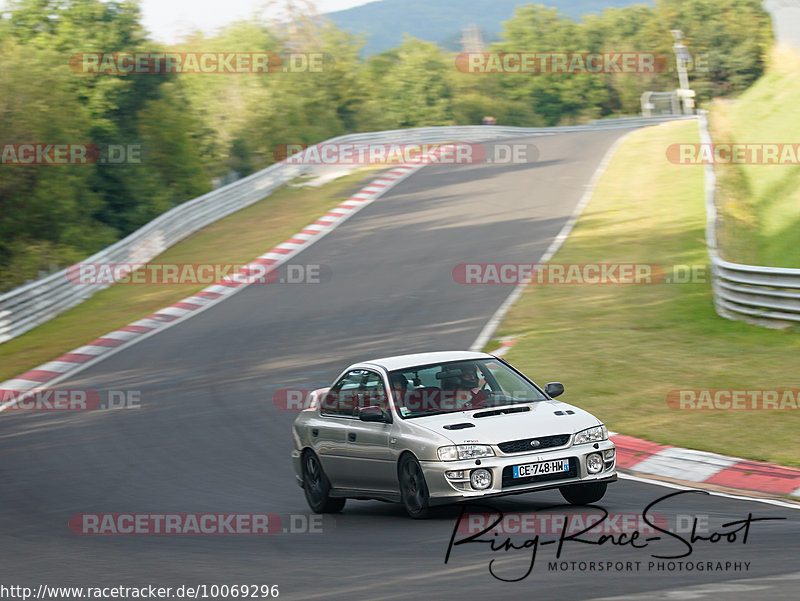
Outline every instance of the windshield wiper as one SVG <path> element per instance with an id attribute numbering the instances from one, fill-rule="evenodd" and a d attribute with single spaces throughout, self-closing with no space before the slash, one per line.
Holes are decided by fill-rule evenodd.
<path id="1" fill-rule="evenodd" d="M 461 411 L 457 410 L 453 411 L 445 410 L 440 410 L 438 411 L 433 411 L 415 414 L 412 414 L 405 416 L 405 419 L 409 419 L 428 416 L 438 415 L 452 413 L 457 413 Z"/>

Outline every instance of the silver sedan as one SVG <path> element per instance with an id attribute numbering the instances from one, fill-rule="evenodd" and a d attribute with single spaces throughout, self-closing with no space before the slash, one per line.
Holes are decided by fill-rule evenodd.
<path id="1" fill-rule="evenodd" d="M 411 518 L 424 518 L 435 505 L 558 488 L 565 499 L 572 504 L 594 503 L 603 497 L 608 483 L 616 480 L 615 449 L 602 422 L 580 408 L 553 399 L 565 390 L 559 382 L 550 383 L 542 389 L 501 358 L 483 353 L 452 351 L 389 357 L 350 365 L 330 387 L 311 392 L 308 408 L 300 412 L 293 425 L 294 450 L 292 454 L 296 477 L 312 510 L 319 513 L 341 511 L 347 498 L 402 502 Z"/>

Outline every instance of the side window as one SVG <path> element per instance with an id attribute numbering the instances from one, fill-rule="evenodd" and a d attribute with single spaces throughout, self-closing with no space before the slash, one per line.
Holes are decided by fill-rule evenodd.
<path id="1" fill-rule="evenodd" d="M 353 370 L 343 375 L 331 388 L 329 392 L 323 398 L 321 410 L 324 415 L 344 417 L 351 417 L 356 415 L 356 407 L 358 403 L 358 396 L 361 391 L 363 381 L 365 377 L 369 372 L 365 370 Z"/>
<path id="2" fill-rule="evenodd" d="M 378 406 L 385 410 L 389 410 L 387 396 L 382 377 L 378 374 L 374 372 L 368 372 L 363 383 L 363 395 L 361 399 L 360 407 L 373 406 Z"/>

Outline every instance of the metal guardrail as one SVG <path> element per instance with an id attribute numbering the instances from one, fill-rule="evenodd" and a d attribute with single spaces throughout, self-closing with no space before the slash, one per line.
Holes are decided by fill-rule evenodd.
<path id="1" fill-rule="evenodd" d="M 725 260 L 720 256 L 716 236 L 717 212 L 715 199 L 716 191 L 716 177 L 712 163 L 706 163 L 704 167 L 705 173 L 705 200 L 707 216 L 706 239 L 711 266 L 713 295 L 716 312 L 723 317 L 772 328 L 785 328 L 800 322 L 800 268 L 780 268 L 733 263 Z M 705 111 L 699 111 L 698 116 L 701 144 L 712 144 Z"/>
<path id="2" fill-rule="evenodd" d="M 268 196 L 272 191 L 306 171 L 308 166 L 283 163 L 275 164 L 261 171 L 177 206 L 121 240 L 84 260 L 85 263 L 146 263 L 168 248 L 207 225 L 248 206 Z M 0 343 L 7 341 L 51 319 L 108 286 L 78 284 L 68 280 L 66 269 L 43 278 L 18 287 L 0 296 Z M 670 119 L 670 117 L 628 118 L 603 120 L 575 126 L 527 128 L 496 126 L 448 126 L 393 130 L 345 135 L 327 140 L 319 144 L 430 144 L 446 142 L 506 138 L 537 134 L 647 126 Z"/>
<path id="3" fill-rule="evenodd" d="M 144 263 L 201 228 L 257 201 L 302 172 L 301 166 L 276 165 L 175 207 L 118 242 L 85 259 L 85 263 Z M 77 305 L 108 285 L 80 285 L 69 280 L 65 269 L 46 277 L 18 287 L 0 296 L 0 343 L 11 339 Z"/>

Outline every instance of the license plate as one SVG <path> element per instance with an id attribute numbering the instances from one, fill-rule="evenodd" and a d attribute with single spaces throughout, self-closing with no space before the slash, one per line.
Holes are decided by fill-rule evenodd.
<path id="1" fill-rule="evenodd" d="M 563 472 L 567 472 L 570 468 L 569 463 L 569 458 L 549 461 L 513 466 L 513 477 L 518 478 Z"/>

